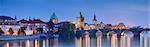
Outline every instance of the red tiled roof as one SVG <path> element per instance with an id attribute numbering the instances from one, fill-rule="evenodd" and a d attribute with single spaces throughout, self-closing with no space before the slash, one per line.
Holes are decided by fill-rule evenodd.
<path id="1" fill-rule="evenodd" d="M 28 23 L 30 22 L 24 19 L 21 20 L 17 21 L 17 23 L 21 22 L 22 23 Z"/>
<path id="2" fill-rule="evenodd" d="M 43 21 L 39 19 L 27 20 L 21 19 L 23 20 L 18 21 L 19 24 L 19 22 L 24 23 L 46 23 L 44 22 Z"/>
<path id="3" fill-rule="evenodd" d="M 31 23 L 46 23 L 44 22 L 39 19 L 34 19 L 34 21 L 33 19 Z"/>

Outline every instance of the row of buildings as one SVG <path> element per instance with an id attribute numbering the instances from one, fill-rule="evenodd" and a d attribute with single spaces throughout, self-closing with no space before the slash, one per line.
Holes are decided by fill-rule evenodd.
<path id="1" fill-rule="evenodd" d="M 96 20 L 96 16 L 95 13 L 92 21 L 92 24 L 84 23 L 84 18 L 81 12 L 80 11 L 80 15 L 81 16 L 77 17 L 76 23 L 75 21 L 74 23 L 76 27 L 76 30 L 78 28 L 80 30 L 85 30 L 98 29 L 128 29 L 128 28 L 124 23 L 120 23 L 116 25 L 106 24 L 105 24 L 102 22 L 98 22 L 97 18 Z"/>
<path id="2" fill-rule="evenodd" d="M 116 24 L 118 25 L 105 24 L 102 22 L 98 22 L 97 18 L 96 20 L 96 16 L 95 14 L 92 21 L 94 22 L 92 24 L 84 23 L 84 19 L 85 20 L 81 12 L 80 11 L 80 15 L 81 16 L 77 17 L 77 20 L 73 22 L 69 21 L 57 22 L 59 21 L 55 13 L 52 14 L 50 18 L 49 22 L 45 22 L 39 19 L 31 19 L 29 18 L 28 20 L 26 19 L 17 20 L 16 16 L 15 18 L 14 18 L 7 16 L 0 16 L 0 27 L 2 31 L 6 34 L 7 34 L 8 30 L 10 30 L 11 27 L 13 31 L 17 33 L 20 28 L 24 27 L 26 29 L 24 29 L 26 34 L 31 34 L 31 31 L 37 32 L 37 29 L 40 28 L 42 29 L 42 32 L 50 32 L 48 31 L 57 32 L 60 28 L 61 30 L 68 29 L 71 31 L 81 30 L 85 30 L 98 29 L 96 30 L 101 29 L 127 29 L 129 28 L 122 23 Z"/>

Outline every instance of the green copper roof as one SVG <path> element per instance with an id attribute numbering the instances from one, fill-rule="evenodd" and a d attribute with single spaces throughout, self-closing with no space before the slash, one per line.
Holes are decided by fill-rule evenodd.
<path id="1" fill-rule="evenodd" d="M 56 17 L 55 13 L 53 13 L 50 19 L 57 19 L 57 15 Z"/>

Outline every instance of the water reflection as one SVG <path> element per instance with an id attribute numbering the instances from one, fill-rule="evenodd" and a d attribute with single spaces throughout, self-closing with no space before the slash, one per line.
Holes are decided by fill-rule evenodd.
<path id="1" fill-rule="evenodd" d="M 148 37 L 140 36 L 140 47 L 149 47 L 150 45 L 149 46 L 150 42 L 150 38 Z"/>
<path id="2" fill-rule="evenodd" d="M 97 36 L 94 38 L 85 35 L 85 37 L 76 38 L 64 41 L 58 38 L 48 39 L 43 39 L 27 40 L 22 40 L 6 41 L 0 41 L 0 47 L 150 47 L 150 39 L 149 37 L 145 37 L 141 36 L 138 38 L 134 38 L 137 36 L 133 37 L 121 36 L 116 36 L 118 35 L 114 34 L 111 36 L 105 36 L 107 37 L 103 36 Z M 136 46 L 134 43 L 139 43 L 140 45 L 137 44 Z M 140 40 L 138 41 L 133 41 L 135 40 Z M 105 39 L 106 38 L 108 39 Z"/>
<path id="3" fill-rule="evenodd" d="M 102 47 L 102 36 L 97 36 L 96 38 L 96 42 L 97 46 L 96 44 L 97 47 Z"/>
<path id="4" fill-rule="evenodd" d="M 78 47 L 83 47 L 83 44 L 81 36 L 80 38 L 75 38 L 75 46 Z"/>
<path id="5" fill-rule="evenodd" d="M 113 34 L 111 38 L 111 47 L 118 47 L 117 38 L 117 34 Z"/>
<path id="6" fill-rule="evenodd" d="M 84 47 L 90 47 L 90 39 L 89 35 L 85 35 L 85 39 L 84 37 L 83 40 Z"/>

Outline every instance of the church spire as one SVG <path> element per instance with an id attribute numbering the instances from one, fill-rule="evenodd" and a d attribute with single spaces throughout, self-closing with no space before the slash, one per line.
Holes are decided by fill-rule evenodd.
<path id="1" fill-rule="evenodd" d="M 80 17 L 82 22 L 84 22 L 84 18 L 81 12 L 80 13 Z"/>
<path id="2" fill-rule="evenodd" d="M 97 21 L 96 16 L 94 13 L 94 19 L 93 20 Z"/>
<path id="3" fill-rule="evenodd" d="M 17 17 L 15 15 L 15 20 L 17 20 Z"/>
<path id="4" fill-rule="evenodd" d="M 97 22 L 96 15 L 94 13 L 93 24 L 96 24 Z"/>
<path id="5" fill-rule="evenodd" d="M 55 12 L 53 12 L 52 16 L 56 16 Z"/>
<path id="6" fill-rule="evenodd" d="M 80 18 L 83 18 L 81 11 L 80 13 Z"/>

